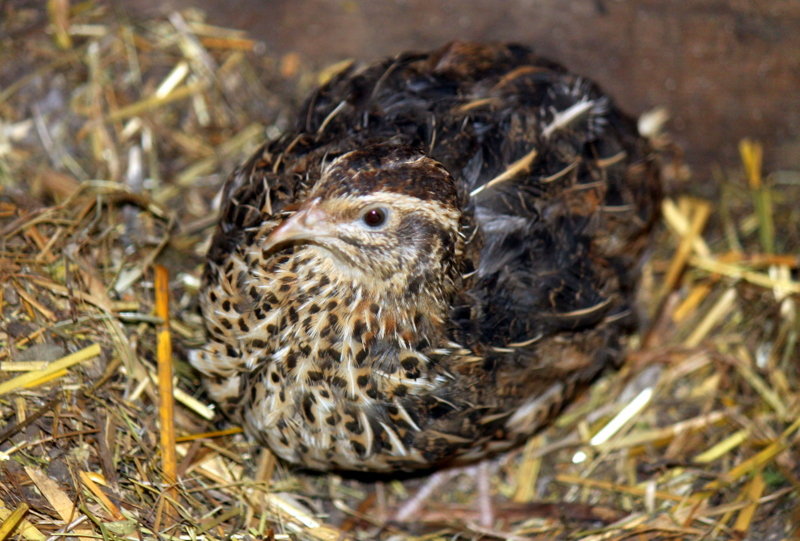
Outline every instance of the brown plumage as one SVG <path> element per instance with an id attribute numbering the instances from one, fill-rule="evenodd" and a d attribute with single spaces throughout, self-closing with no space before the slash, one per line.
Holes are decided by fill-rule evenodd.
<path id="1" fill-rule="evenodd" d="M 308 97 L 294 130 L 261 148 L 226 184 L 221 218 L 208 257 L 201 303 L 209 334 L 209 344 L 194 353 L 192 363 L 206 375 L 210 394 L 257 439 L 286 460 L 317 469 L 389 471 L 419 469 L 476 459 L 514 445 L 541 428 L 585 384 L 620 359 L 621 340 L 634 326 L 633 302 L 640 261 L 660 201 L 660 185 L 650 149 L 631 122 L 596 86 L 519 46 L 454 43 L 434 52 L 405 54 L 362 70 L 348 69 Z"/>

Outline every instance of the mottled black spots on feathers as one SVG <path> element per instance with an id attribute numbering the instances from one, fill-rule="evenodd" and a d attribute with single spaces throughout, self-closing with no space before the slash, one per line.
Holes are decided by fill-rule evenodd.
<path id="1" fill-rule="evenodd" d="M 209 332 L 209 345 L 192 362 L 209 377 L 210 391 L 222 404 L 236 403 L 247 432 L 286 459 L 312 468 L 392 471 L 433 467 L 514 444 L 538 430 L 569 402 L 576 389 L 619 361 L 626 333 L 634 328 L 634 300 L 641 260 L 662 199 L 657 167 L 647 142 L 638 136 L 636 125 L 596 85 L 519 45 L 455 42 L 435 51 L 405 54 L 364 68 L 349 68 L 315 91 L 302 106 L 294 129 L 259 149 L 225 184 L 219 223 L 209 251 L 201 303 Z M 362 204 L 373 196 L 396 217 L 377 231 L 357 226 Z M 272 235 L 288 222 L 297 234 L 275 244 Z"/>
<path id="2" fill-rule="evenodd" d="M 305 419 L 310 423 L 314 423 L 316 419 L 313 412 L 314 406 L 314 399 L 312 394 L 307 394 L 302 400 L 302 408 Z"/>

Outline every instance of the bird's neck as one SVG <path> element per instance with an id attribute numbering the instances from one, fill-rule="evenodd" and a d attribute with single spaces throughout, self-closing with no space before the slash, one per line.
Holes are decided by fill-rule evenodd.
<path id="1" fill-rule="evenodd" d="M 300 264 L 293 270 L 296 299 L 309 299 L 303 304 L 310 309 L 311 304 L 323 305 L 321 310 L 329 313 L 328 319 L 336 322 L 330 332 L 336 332 L 344 345 L 351 342 L 369 345 L 372 341 L 391 342 L 402 348 L 416 349 L 420 343 L 430 343 L 436 335 L 442 332 L 453 282 L 447 273 L 438 268 L 427 268 L 424 274 L 411 267 L 389 276 L 380 277 L 373 273 L 343 268 L 321 248 L 311 245 L 304 249 Z"/>

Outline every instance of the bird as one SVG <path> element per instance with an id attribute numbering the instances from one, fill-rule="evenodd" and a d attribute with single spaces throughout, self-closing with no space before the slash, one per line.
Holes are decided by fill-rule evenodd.
<path id="1" fill-rule="evenodd" d="M 290 463 L 315 470 L 391 473 L 429 470 L 478 461 L 513 448 L 543 428 L 604 371 L 620 366 L 627 337 L 638 329 L 637 287 L 663 197 L 656 152 L 625 113 L 593 82 L 519 44 L 455 41 L 432 51 L 402 53 L 364 67 L 350 64 L 314 90 L 300 107 L 294 127 L 264 145 L 230 175 L 222 189 L 220 217 L 208 251 L 199 299 L 208 341 L 189 355 L 219 409 L 242 426 L 251 439 Z"/>

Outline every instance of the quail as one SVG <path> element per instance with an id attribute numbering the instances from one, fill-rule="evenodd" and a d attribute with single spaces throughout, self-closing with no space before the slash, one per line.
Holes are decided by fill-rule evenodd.
<path id="1" fill-rule="evenodd" d="M 348 67 L 312 93 L 301 108 L 294 128 L 265 145 L 231 175 L 224 187 L 221 216 L 208 253 L 200 302 L 209 341 L 191 355 L 192 364 L 202 373 L 210 395 L 259 443 L 290 462 L 314 469 L 388 472 L 421 470 L 475 461 L 512 447 L 540 429 L 604 369 L 619 364 L 626 336 L 636 328 L 635 294 L 641 265 L 662 195 L 655 155 L 634 124 L 595 84 L 519 45 L 454 42 L 434 51 L 406 53 L 364 68 Z"/>

